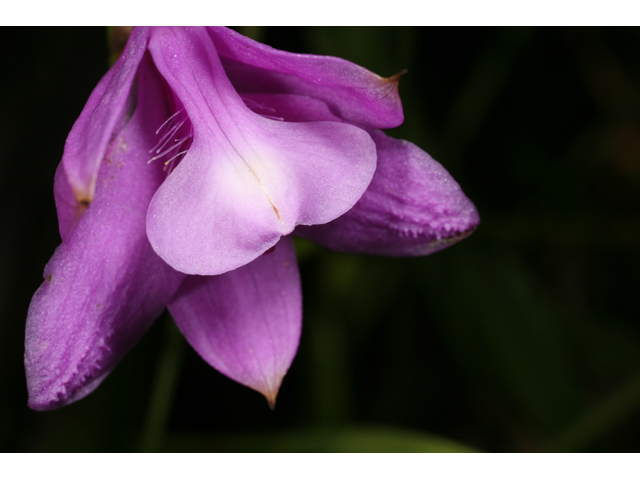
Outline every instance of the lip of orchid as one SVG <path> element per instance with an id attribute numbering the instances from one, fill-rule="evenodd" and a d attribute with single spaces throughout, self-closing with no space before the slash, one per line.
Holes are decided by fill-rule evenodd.
<path id="1" fill-rule="evenodd" d="M 300 224 L 310 225 L 326 223 L 345 213 L 354 205 L 369 185 L 375 169 L 376 155 L 374 143 L 365 131 L 350 124 L 338 122 L 317 122 L 293 123 L 273 120 L 255 113 L 246 105 L 229 80 L 214 45 L 204 29 L 157 28 L 152 31 L 149 47 L 154 63 L 188 114 L 194 129 L 193 140 L 187 153 L 156 193 L 149 207 L 147 218 L 147 234 L 156 253 L 174 268 L 187 274 L 216 275 L 235 269 L 254 260 Z"/>

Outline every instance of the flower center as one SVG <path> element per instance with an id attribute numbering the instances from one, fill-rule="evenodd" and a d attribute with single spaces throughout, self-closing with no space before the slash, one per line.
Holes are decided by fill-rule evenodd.
<path id="1" fill-rule="evenodd" d="M 150 163 L 160 158 L 170 156 L 170 158 L 164 162 L 165 166 L 164 169 L 169 175 L 179 162 L 175 161 L 185 155 L 191 145 L 193 136 L 193 128 L 184 108 L 183 107 L 171 116 L 160 126 L 156 132 L 160 137 L 157 144 L 148 152 L 155 155 L 147 162 Z"/>

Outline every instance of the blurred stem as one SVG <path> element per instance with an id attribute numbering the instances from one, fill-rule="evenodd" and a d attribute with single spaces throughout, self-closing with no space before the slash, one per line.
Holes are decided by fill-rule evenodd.
<path id="1" fill-rule="evenodd" d="M 263 42 L 265 29 L 267 27 L 261 26 L 242 26 L 238 28 L 238 32 L 245 36 L 246 36 L 254 40 L 259 42 Z"/>
<path id="2" fill-rule="evenodd" d="M 311 392 L 314 408 L 315 422 L 322 426 L 341 424 L 347 422 L 350 416 L 351 404 L 351 390 L 348 345 L 348 339 L 344 327 L 335 322 L 329 314 L 316 317 L 308 323 L 308 337 L 312 342 L 310 352 L 313 357 L 312 388 Z"/>
<path id="3" fill-rule="evenodd" d="M 109 66 L 112 66 L 118 59 L 125 47 L 129 36 L 132 30 L 133 26 L 107 26 L 107 39 L 109 47 Z"/>
<path id="4" fill-rule="evenodd" d="M 448 140 L 453 149 L 448 162 L 452 162 L 454 156 L 457 161 L 461 158 L 468 143 L 479 130 L 505 82 L 517 54 L 530 37 L 534 29 L 530 28 L 503 28 L 493 45 L 479 58 L 466 83 L 451 107 L 446 124 L 444 135 Z"/>
<path id="5" fill-rule="evenodd" d="M 164 326 L 163 342 L 152 386 L 150 399 L 142 438 L 141 447 L 141 452 L 157 452 L 161 446 L 168 421 L 169 414 L 174 400 L 184 354 L 185 342 L 169 313 L 163 314 Z"/>
<path id="6" fill-rule="evenodd" d="M 598 405 L 588 411 L 584 416 L 580 418 L 572 425 L 543 447 L 542 451 L 549 452 L 569 452 L 582 451 L 593 442 L 615 428 L 640 409 L 640 372 L 634 378 Z"/>

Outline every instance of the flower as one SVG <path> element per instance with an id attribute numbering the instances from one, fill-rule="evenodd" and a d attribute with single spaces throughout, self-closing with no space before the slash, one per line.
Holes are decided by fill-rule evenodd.
<path id="1" fill-rule="evenodd" d="M 273 49 L 221 27 L 168 28 L 134 28 L 123 54 L 98 84 L 69 135 L 53 184 L 62 242 L 46 266 L 43 283 L 32 299 L 27 318 L 25 362 L 30 408 L 45 411 L 77 401 L 94 390 L 167 307 L 189 343 L 212 366 L 229 377 L 264 394 L 272 406 L 282 380 L 295 355 L 300 335 L 302 314 L 300 281 L 290 233 L 298 234 L 335 250 L 390 255 L 424 255 L 437 251 L 469 234 L 479 222 L 477 211 L 443 167 L 415 145 L 388 137 L 379 129 L 398 126 L 404 120 L 397 90 L 398 76 L 386 79 L 339 58 L 292 54 Z"/>

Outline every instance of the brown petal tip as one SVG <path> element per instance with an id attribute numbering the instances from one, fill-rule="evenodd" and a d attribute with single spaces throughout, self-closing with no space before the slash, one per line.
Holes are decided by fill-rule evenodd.
<path id="1" fill-rule="evenodd" d="M 397 86 L 399 83 L 400 78 L 405 75 L 408 71 L 407 69 L 404 69 L 399 72 L 389 77 L 384 78 L 383 80 L 387 83 L 393 83 Z"/>
<path id="2" fill-rule="evenodd" d="M 268 403 L 269 407 L 272 411 L 275 409 L 276 402 L 278 391 L 273 391 L 275 392 L 271 392 L 263 393 Z"/>

